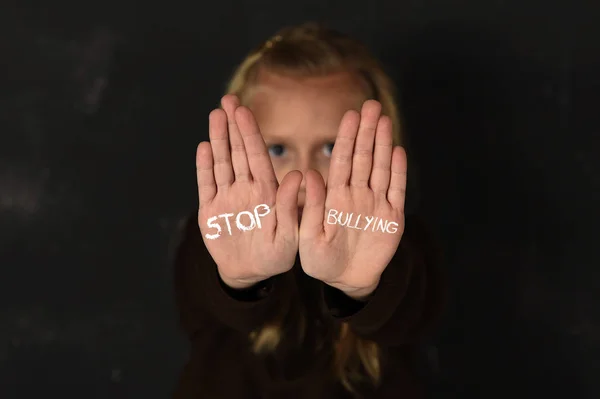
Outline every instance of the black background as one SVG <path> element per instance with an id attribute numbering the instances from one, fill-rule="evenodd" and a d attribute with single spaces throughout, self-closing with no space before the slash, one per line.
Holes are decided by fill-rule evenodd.
<path id="1" fill-rule="evenodd" d="M 164 398 L 170 395 L 186 356 L 186 344 L 177 329 L 172 293 L 169 256 L 178 221 L 197 206 L 193 156 L 198 141 L 206 138 L 207 114 L 216 105 L 234 67 L 248 51 L 283 25 L 317 18 L 363 39 L 385 63 L 401 89 L 411 171 L 410 205 L 421 210 L 441 239 L 452 286 L 450 307 L 435 345 L 439 371 L 434 388 L 436 398 L 600 397 L 600 257 L 596 248 L 600 178 L 598 101 L 600 97 L 598 3 L 581 1 L 487 0 L 404 0 L 276 2 L 272 1 L 158 2 L 151 6 L 124 0 L 79 2 L 21 2 L 19 7 L 4 2 L 0 12 L 0 397 L 9 399 L 45 396 L 68 398 Z"/>

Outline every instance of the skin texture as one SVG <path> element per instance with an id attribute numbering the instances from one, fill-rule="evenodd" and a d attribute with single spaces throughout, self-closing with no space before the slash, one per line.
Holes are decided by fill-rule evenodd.
<path id="1" fill-rule="evenodd" d="M 359 111 L 365 99 L 360 86 L 351 74 L 340 74 L 324 77 L 316 77 L 299 80 L 271 74 L 262 74 L 258 86 L 252 90 L 252 95 L 248 105 L 255 116 L 270 153 L 277 180 L 281 182 L 288 172 L 299 169 L 304 175 L 311 169 L 317 170 L 326 181 L 328 175 L 332 148 L 336 138 L 341 119 L 347 110 Z M 303 179 L 297 203 L 301 209 L 304 205 L 306 192 L 306 179 Z"/>
<path id="2" fill-rule="evenodd" d="M 199 143 L 196 160 L 199 192 L 199 225 L 203 235 L 208 232 L 207 219 L 220 214 L 252 210 L 257 204 L 268 204 L 272 211 L 262 219 L 262 228 L 244 232 L 234 230 L 232 236 L 224 235 L 215 240 L 205 240 L 206 246 L 217 264 L 222 280 L 233 288 L 246 288 L 266 278 L 291 269 L 298 251 L 304 272 L 358 300 L 366 299 L 376 288 L 380 278 L 399 245 L 404 227 L 404 197 L 406 185 L 406 155 L 402 147 L 392 145 L 391 119 L 381 115 L 381 105 L 375 100 L 364 101 L 360 83 L 349 73 L 299 80 L 270 74 L 261 77 L 246 106 L 241 106 L 238 98 L 232 95 L 223 96 L 222 109 L 213 110 L 209 118 L 210 142 Z M 393 234 L 355 229 L 327 223 L 327 212 L 331 209 L 355 214 L 372 215 L 397 223 L 397 231 Z"/>

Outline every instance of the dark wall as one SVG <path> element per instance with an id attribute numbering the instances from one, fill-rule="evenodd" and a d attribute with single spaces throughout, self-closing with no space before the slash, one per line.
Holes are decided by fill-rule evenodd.
<path id="1" fill-rule="evenodd" d="M 186 344 L 177 329 L 170 279 L 169 250 L 179 219 L 197 206 L 193 158 L 197 142 L 206 138 L 207 114 L 217 103 L 229 75 L 247 51 L 283 25 L 317 18 L 364 39 L 384 61 L 401 88 L 412 177 L 409 201 L 425 215 L 441 239 L 452 288 L 450 306 L 433 352 L 439 367 L 434 388 L 439 398 L 600 398 L 600 257 L 596 247 L 600 190 L 599 51 L 598 7 L 589 2 L 510 0 L 305 1 L 293 3 L 269 1 L 163 2 L 151 7 L 125 2 L 80 2 L 77 6 L 54 2 L 0 8 L 0 397 L 9 399 L 59 395 L 63 398 L 168 398 L 186 357 Z"/>

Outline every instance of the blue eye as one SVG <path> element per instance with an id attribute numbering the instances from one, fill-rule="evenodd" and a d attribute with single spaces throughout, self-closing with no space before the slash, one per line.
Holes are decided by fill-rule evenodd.
<path id="1" fill-rule="evenodd" d="M 269 154 L 274 157 L 279 157 L 284 155 L 285 153 L 285 148 L 284 146 L 279 144 L 274 144 L 276 145 L 270 145 L 268 148 Z"/>
<path id="2" fill-rule="evenodd" d="M 325 155 L 329 157 L 331 156 L 334 145 L 334 143 L 328 143 L 324 145 L 323 151 Z"/>

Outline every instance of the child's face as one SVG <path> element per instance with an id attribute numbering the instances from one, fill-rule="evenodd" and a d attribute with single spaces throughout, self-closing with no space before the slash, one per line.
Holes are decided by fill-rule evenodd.
<path id="1" fill-rule="evenodd" d="M 327 180 L 331 151 L 337 135 L 339 124 L 346 111 L 353 109 L 360 112 L 362 104 L 366 99 L 360 81 L 350 74 L 338 74 L 325 77 L 308 78 L 301 80 L 268 74 L 261 78 L 258 86 L 253 89 L 248 106 L 254 114 L 269 151 L 277 178 L 281 182 L 285 175 L 292 170 L 299 170 L 303 173 L 312 168 L 320 172 L 326 182 Z M 305 181 L 303 181 L 299 195 L 299 207 L 303 207 L 305 194 Z"/>

